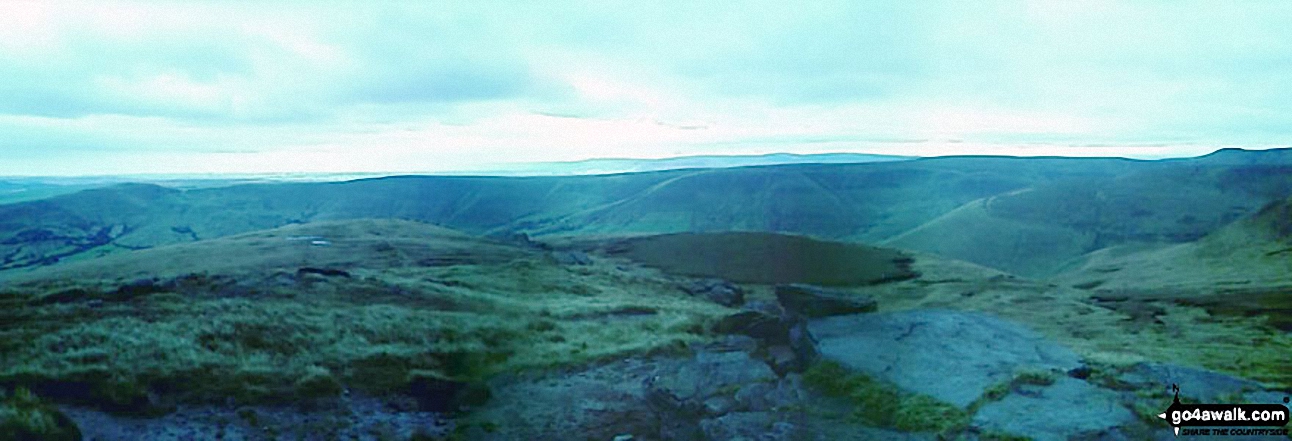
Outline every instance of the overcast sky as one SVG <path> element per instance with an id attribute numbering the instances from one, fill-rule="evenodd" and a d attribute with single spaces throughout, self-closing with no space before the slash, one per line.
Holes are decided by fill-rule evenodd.
<path id="1" fill-rule="evenodd" d="M 992 154 L 1160 157 L 1202 154 L 1226 145 L 1259 148 L 1286 145 L 1292 125 L 1292 1 L 1039 1 L 747 2 L 523 2 L 331 2 L 38 2 L 0 1 L 0 175 L 314 171 L 441 171 L 520 161 L 559 161 L 603 157 L 656 158 L 676 155 L 847 152 L 913 155 Z"/>

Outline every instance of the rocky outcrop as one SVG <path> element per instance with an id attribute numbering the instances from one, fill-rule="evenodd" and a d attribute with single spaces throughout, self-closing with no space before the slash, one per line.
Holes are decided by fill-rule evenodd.
<path id="1" fill-rule="evenodd" d="M 1105 439 L 1119 426 L 1133 422 L 1136 418 L 1134 414 L 1121 404 L 1118 394 L 1112 391 L 1098 388 L 1084 381 L 1067 377 L 1059 377 L 1051 385 L 1023 385 L 1001 399 L 983 405 L 973 417 L 972 423 L 978 429 L 992 432 L 1025 435 L 1037 441 L 1065 441 L 1071 439 Z"/>
<path id="2" fill-rule="evenodd" d="M 469 439 L 496 440 L 525 439 L 568 439 L 571 433 L 582 439 L 617 439 L 690 441 L 740 439 L 792 440 L 816 438 L 809 436 L 814 425 L 804 422 L 801 410 L 810 398 L 800 375 L 778 376 L 762 361 L 743 351 L 716 345 L 698 349 L 692 356 L 632 358 L 579 370 L 542 375 L 496 379 L 494 383 L 495 397 L 474 416 L 497 426 L 495 431 L 466 432 Z"/>
<path id="3" fill-rule="evenodd" d="M 817 318 L 830 316 L 873 312 L 877 310 L 877 302 L 871 297 L 839 290 L 830 289 L 804 284 L 777 285 L 775 292 L 778 302 L 788 313 L 809 318 Z"/>
<path id="4" fill-rule="evenodd" d="M 808 321 L 808 330 L 819 343 L 817 348 L 822 358 L 834 361 L 848 368 L 894 384 L 903 389 L 921 393 L 963 408 L 981 397 L 987 388 L 1010 379 L 1020 369 L 1068 371 L 1081 365 L 1081 360 L 1073 351 L 1049 341 L 1023 326 L 983 313 L 942 310 L 912 310 L 897 312 L 832 317 Z"/>
<path id="5" fill-rule="evenodd" d="M 800 316 L 788 314 L 777 305 L 760 301 L 748 302 L 742 311 L 723 318 L 716 325 L 714 330 L 719 333 L 746 336 L 754 340 L 756 348 L 753 352 L 767 363 L 778 375 L 805 370 L 816 357 L 816 343 L 808 332 L 806 323 Z"/>
<path id="6" fill-rule="evenodd" d="M 1251 391 L 1263 389 L 1260 383 L 1207 370 L 1165 363 L 1138 363 L 1116 376 L 1117 386 L 1126 389 L 1156 390 L 1165 393 L 1169 392 L 1173 384 L 1181 387 L 1181 394 L 1186 400 L 1204 403 L 1220 403 L 1224 397 L 1230 397 Z"/>
<path id="7" fill-rule="evenodd" d="M 592 259 L 586 252 L 575 250 L 573 251 L 555 251 L 551 252 L 551 255 L 558 264 L 565 265 L 581 266 L 590 265 L 594 262 Z"/>
<path id="8" fill-rule="evenodd" d="M 700 296 L 720 305 L 731 307 L 739 306 L 745 302 L 744 290 L 737 285 L 722 279 L 712 278 L 691 281 L 683 285 L 681 289 L 691 295 L 696 296 Z"/>

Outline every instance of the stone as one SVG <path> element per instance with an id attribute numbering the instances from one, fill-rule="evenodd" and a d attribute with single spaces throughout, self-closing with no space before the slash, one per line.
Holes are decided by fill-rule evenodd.
<path id="1" fill-rule="evenodd" d="M 553 251 L 551 254 L 558 264 L 565 265 L 583 266 L 590 265 L 594 262 L 589 255 L 582 251 L 575 250 L 573 251 Z"/>
<path id="2" fill-rule="evenodd" d="M 773 425 L 777 422 L 773 416 L 766 412 L 733 412 L 719 417 L 706 419 L 700 422 L 700 428 L 706 438 L 713 440 L 787 440 L 791 438 L 768 438 L 763 435 L 772 433 Z"/>
<path id="3" fill-rule="evenodd" d="M 893 383 L 904 390 L 918 392 L 963 408 L 979 398 L 987 388 L 1010 379 L 1020 370 L 1067 371 L 1081 365 L 1081 358 L 1069 349 L 1048 340 L 1024 326 L 985 313 L 943 310 L 912 310 L 908 311 L 830 317 L 809 321 L 807 330 L 818 343 L 816 347 L 822 359 L 836 362 L 850 370 Z"/>
<path id="4" fill-rule="evenodd" d="M 787 344 L 789 340 L 789 326 L 778 317 L 761 311 L 746 310 L 727 316 L 719 320 L 715 326 L 714 331 L 721 334 L 736 334 L 745 335 L 761 341 L 765 344 Z"/>
<path id="5" fill-rule="evenodd" d="M 1156 363 L 1145 362 L 1138 363 L 1116 377 L 1118 381 L 1136 388 L 1157 388 L 1169 395 L 1173 395 L 1171 384 L 1179 385 L 1182 399 L 1192 399 L 1202 403 L 1218 403 L 1222 396 L 1230 396 L 1261 389 L 1261 383 L 1207 370 L 1166 363 Z"/>
<path id="6" fill-rule="evenodd" d="M 707 415 L 721 415 L 729 412 L 736 407 L 737 401 L 731 397 L 723 396 L 714 396 L 703 401 L 703 407 Z"/>
<path id="7" fill-rule="evenodd" d="M 735 401 L 739 404 L 741 409 L 749 411 L 768 411 L 773 407 L 766 398 L 775 388 L 774 384 L 763 382 L 746 384 L 738 390 L 734 395 Z"/>
<path id="8" fill-rule="evenodd" d="M 766 360 L 770 367 L 779 375 L 783 375 L 790 372 L 801 372 L 806 368 L 806 364 L 798 356 L 788 345 L 776 345 L 768 348 Z"/>
<path id="9" fill-rule="evenodd" d="M 807 322 L 799 322 L 790 327 L 788 333 L 789 347 L 794 353 L 797 359 L 798 365 L 791 371 L 800 372 L 817 360 L 819 355 L 817 351 L 817 342 L 808 330 Z"/>
<path id="10" fill-rule="evenodd" d="M 696 280 L 686 284 L 682 287 L 683 291 L 694 296 L 701 296 L 715 303 L 729 307 L 734 307 L 743 304 L 745 300 L 743 289 L 733 283 L 720 279 L 711 278 L 709 279 Z"/>
<path id="11" fill-rule="evenodd" d="M 810 318 L 817 318 L 831 316 L 873 312 L 877 310 L 877 302 L 869 296 L 804 284 L 777 285 L 775 291 L 778 301 L 787 313 Z"/>
<path id="12" fill-rule="evenodd" d="M 1071 439 L 1099 439 L 1099 434 L 1113 432 L 1113 428 L 1136 421 L 1136 417 L 1131 411 L 1122 405 L 1116 392 L 1095 387 L 1081 380 L 1067 377 L 1059 377 L 1052 385 L 1036 387 L 1035 392 L 1026 395 L 1015 393 L 1006 396 L 1002 399 L 983 405 L 974 416 L 972 424 L 981 429 L 1029 437 L 1038 441 L 1065 441 Z"/>
<path id="13" fill-rule="evenodd" d="M 759 342 L 751 336 L 731 334 L 719 337 L 716 341 L 706 346 L 708 349 L 719 352 L 728 352 L 732 351 L 749 352 L 751 353 L 757 350 L 759 346 Z"/>
<path id="14" fill-rule="evenodd" d="M 682 402 L 684 407 L 699 408 L 699 403 L 726 388 L 756 382 L 775 381 L 777 377 L 766 364 L 743 352 L 709 352 L 703 351 L 696 354 L 694 359 L 681 362 L 670 375 L 656 378 L 649 384 L 648 389 L 672 398 L 672 400 Z"/>

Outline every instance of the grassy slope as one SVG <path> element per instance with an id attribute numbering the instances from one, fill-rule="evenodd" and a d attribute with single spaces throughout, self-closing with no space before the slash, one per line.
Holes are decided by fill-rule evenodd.
<path id="1" fill-rule="evenodd" d="M 1290 215 L 1288 207 L 1292 205 L 1292 199 L 1279 204 L 1271 204 L 1257 216 L 1237 221 L 1197 241 L 1170 245 L 1109 248 L 1086 256 L 1054 280 L 1067 284 L 1108 291 L 1132 292 L 1146 288 L 1181 291 L 1192 295 L 1202 294 L 1216 286 L 1236 287 L 1292 285 L 1292 235 L 1270 228 L 1271 224 L 1288 222 L 1277 218 Z"/>
<path id="2" fill-rule="evenodd" d="M 1041 274 L 1065 260 L 1100 247 L 1140 242 L 1190 240 L 1255 209 L 1269 199 L 1292 193 L 1292 169 L 1285 165 L 1257 165 L 1213 158 L 1162 162 L 1144 162 L 1107 159 L 952 157 L 886 163 L 801 165 L 674 171 L 602 176 L 513 178 L 461 177 L 411 177 L 374 179 L 340 183 L 260 184 L 175 191 L 152 186 L 120 186 L 22 204 L 0 205 L 0 256 L 6 268 L 48 262 L 48 257 L 109 254 L 125 249 L 220 237 L 307 221 L 364 218 L 400 218 L 429 222 L 473 233 L 520 231 L 541 235 L 627 234 L 747 230 L 781 232 L 872 243 L 902 236 L 907 246 L 1030 274 Z M 946 216 L 969 202 L 992 197 L 986 213 L 958 222 Z M 984 233 L 969 240 L 954 239 L 967 223 Z M 1000 237 L 1032 237 L 1017 247 L 1002 246 Z M 939 248 L 959 240 L 954 249 Z"/>
<path id="3" fill-rule="evenodd" d="M 883 242 L 886 246 L 930 252 L 945 256 L 952 256 L 995 268 L 1008 269 L 1019 274 L 1042 274 L 1089 249 L 1094 235 L 1059 226 L 1026 222 L 1014 219 L 993 216 L 989 208 L 994 199 L 981 199 L 973 201 L 921 226 Z"/>
<path id="4" fill-rule="evenodd" d="M 90 185 L 52 185 L 36 183 L 17 183 L 0 181 L 0 204 L 9 204 L 44 199 L 61 195 L 73 193 L 94 187 Z"/>
<path id="5" fill-rule="evenodd" d="M 1182 244 L 1132 247 L 1116 247 L 1091 253 L 1054 279 L 1060 283 L 1092 290 L 1099 296 L 1120 305 L 1181 304 L 1202 306 L 1214 314 L 1262 319 L 1277 327 L 1292 330 L 1292 233 L 1292 199 L 1270 203 L 1253 216 L 1233 223 L 1199 240 Z"/>
<path id="6" fill-rule="evenodd" d="M 1092 301 L 1089 291 L 1018 278 L 970 263 L 939 258 L 925 254 L 917 254 L 913 270 L 923 274 L 918 279 L 867 287 L 849 288 L 853 291 L 876 296 L 881 310 L 900 310 L 926 308 L 943 308 L 989 312 L 1020 322 L 1074 349 L 1099 369 L 1118 369 L 1139 361 L 1159 361 L 1206 368 L 1264 382 L 1273 387 L 1292 388 L 1292 376 L 1286 368 L 1286 354 L 1292 351 L 1292 334 L 1273 328 L 1262 316 L 1212 314 L 1204 307 L 1170 303 L 1158 305 L 1149 315 Z"/>
<path id="7" fill-rule="evenodd" d="M 1282 166 L 1197 166 L 1186 163 L 1152 163 L 1113 178 L 1080 177 L 1050 182 L 1020 191 L 1005 193 L 963 206 L 927 223 L 884 242 L 889 245 L 937 253 L 949 257 L 971 261 L 1029 276 L 1050 276 L 1083 254 L 1110 246 L 1191 241 L 1256 210 L 1271 199 L 1285 197 L 1292 192 L 1292 169 Z"/>
<path id="8" fill-rule="evenodd" d="M 1080 162 L 1059 166 L 1069 160 L 1025 160 L 1001 158 L 943 158 L 895 163 L 766 167 L 697 171 L 667 179 L 631 197 L 564 217 L 536 230 L 540 233 L 587 234 L 702 232 L 739 230 L 795 233 L 835 239 L 874 241 L 902 233 L 969 201 L 1025 187 L 1043 181 L 1090 173 L 1109 175 L 1121 162 Z"/>
<path id="9" fill-rule="evenodd" d="M 27 273 L 1 297 L 0 385 L 26 385 L 46 397 L 123 406 L 151 393 L 172 399 L 253 402 L 301 399 L 338 393 L 340 384 L 378 393 L 405 390 L 412 375 L 431 375 L 468 380 L 507 370 L 567 365 L 635 353 L 674 349 L 699 338 L 725 309 L 687 296 L 656 271 L 617 268 L 601 261 L 587 267 L 562 267 L 540 254 L 483 241 L 424 224 L 385 220 L 312 224 L 130 253 Z M 147 289 L 112 288 L 136 272 L 156 275 L 161 282 Z M 294 273 L 300 266 L 348 270 L 350 277 Z M 333 246 L 314 247 L 290 237 L 323 235 Z"/>
<path id="10" fill-rule="evenodd" d="M 1172 301 L 1132 308 L 1096 301 L 1095 292 L 1014 276 L 983 266 L 917 252 L 901 254 L 915 259 L 909 270 L 919 277 L 890 283 L 840 288 L 848 291 L 876 296 L 882 310 L 941 308 L 984 311 L 1021 322 L 1078 351 L 1100 369 L 1120 369 L 1140 361 L 1156 361 L 1203 367 L 1265 382 L 1274 387 L 1292 387 L 1292 377 L 1285 367 L 1286 355 L 1292 348 L 1292 334 L 1282 331 L 1269 319 L 1287 315 L 1285 310 L 1265 309 L 1259 315 L 1229 313 L 1204 304 Z M 745 234 L 681 234 L 624 240 L 596 240 L 608 251 L 650 262 L 677 273 L 711 276 L 765 275 L 798 265 L 829 264 L 828 253 L 781 252 L 743 239 Z M 1253 222 L 1289 231 L 1289 206 L 1270 206 Z M 773 299 L 773 285 L 754 285 L 748 297 L 766 300 Z M 1277 268 L 1269 270 L 1267 282 L 1288 285 L 1290 271 L 1277 272 Z M 1197 266 L 1177 268 L 1176 274 L 1206 273 L 1208 262 L 1195 262 Z M 871 251 L 840 258 L 847 264 L 876 259 Z M 703 254 L 699 249 L 726 249 L 726 257 L 719 260 Z M 1214 253 L 1228 253 L 1247 249 L 1232 243 L 1225 250 L 1213 249 Z M 1288 260 L 1267 262 L 1286 268 Z M 1159 294 L 1177 294 L 1171 289 L 1160 289 Z M 769 282 L 804 281 L 799 279 Z"/>

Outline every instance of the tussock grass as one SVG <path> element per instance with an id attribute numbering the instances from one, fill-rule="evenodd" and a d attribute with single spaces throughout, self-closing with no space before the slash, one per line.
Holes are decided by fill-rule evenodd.
<path id="1" fill-rule="evenodd" d="M 627 274 L 609 263 L 575 268 L 561 267 L 537 254 L 508 260 L 438 266 L 349 267 L 350 277 L 274 273 L 257 275 L 242 271 L 234 280 L 244 289 L 232 289 L 225 275 L 181 275 L 174 283 L 163 279 L 142 295 L 116 296 L 110 281 L 91 278 L 24 287 L 22 291 L 0 294 L 0 323 L 0 385 L 28 387 L 46 397 L 136 412 L 167 400 L 253 403 L 292 402 L 337 395 L 344 387 L 376 393 L 406 392 L 412 373 L 474 383 L 500 372 L 556 367 L 656 351 L 675 350 L 703 337 L 708 324 L 730 310 L 684 294 L 662 275 Z"/>

